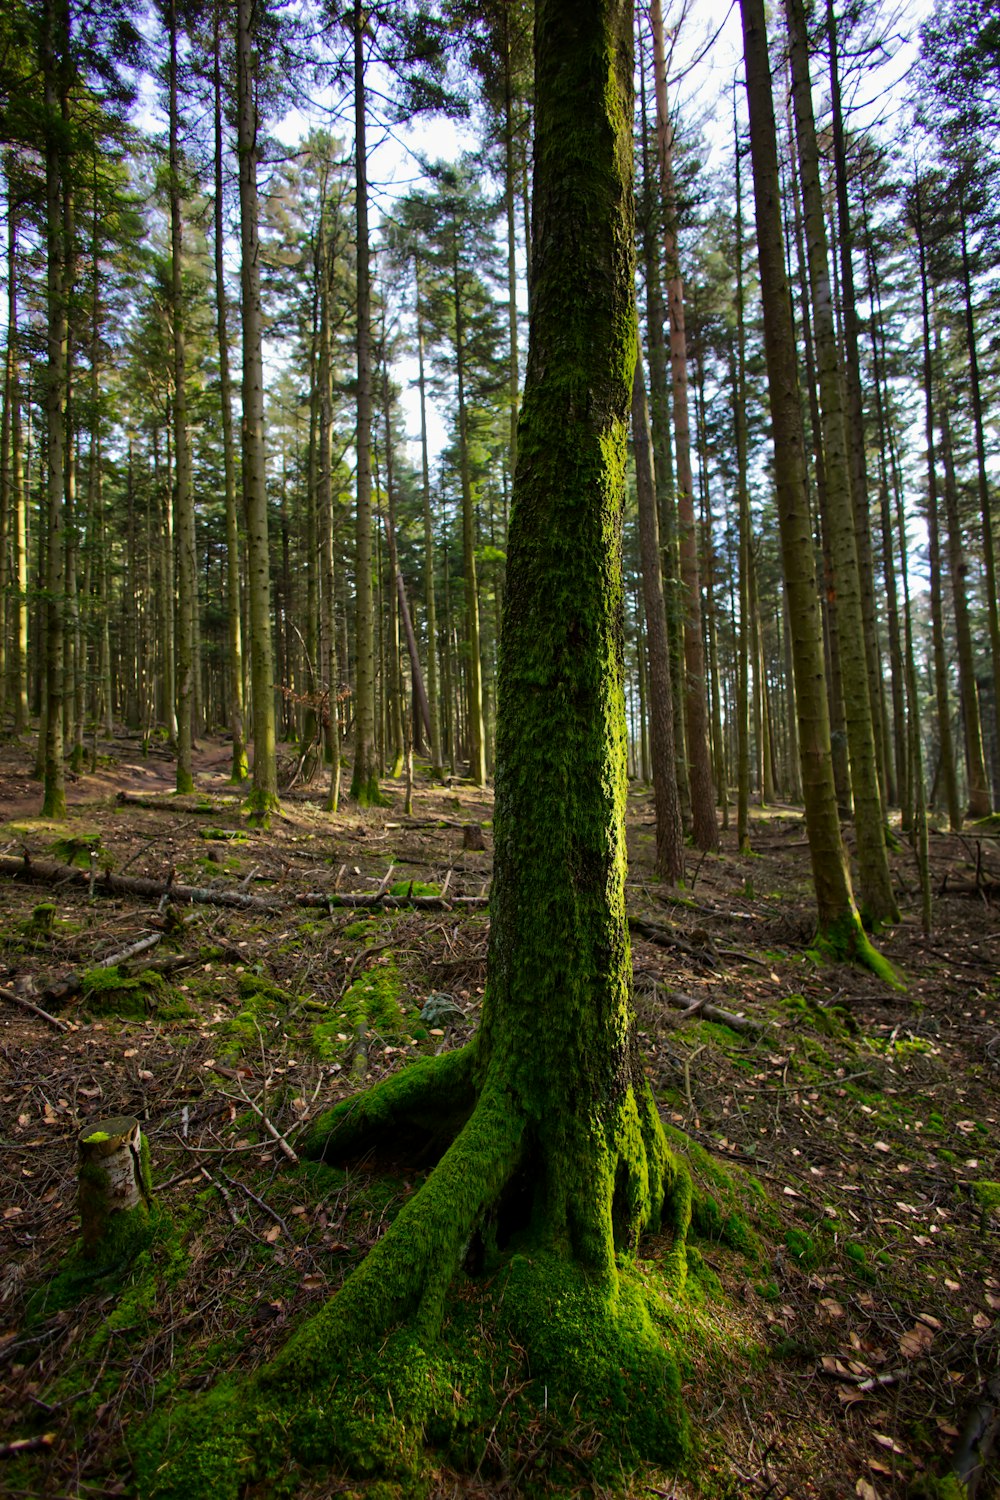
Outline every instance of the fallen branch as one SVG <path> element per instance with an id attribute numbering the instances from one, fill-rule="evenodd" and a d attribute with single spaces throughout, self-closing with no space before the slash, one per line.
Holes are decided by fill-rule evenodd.
<path id="1" fill-rule="evenodd" d="M 46 1021 L 60 1031 L 65 1032 L 71 1029 L 68 1024 L 15 992 L 5 988 L 0 988 L 0 998 L 5 1000 Z"/>
<path id="2" fill-rule="evenodd" d="M 277 1144 L 279 1148 L 293 1165 L 299 1165 L 299 1158 L 294 1150 L 285 1137 L 280 1133 L 260 1106 L 246 1094 L 241 1085 L 236 1083 L 240 1090 L 239 1098 L 235 1096 L 222 1091 L 223 1096 L 235 1102 L 245 1102 L 259 1117 L 265 1130 Z"/>
<path id="3" fill-rule="evenodd" d="M 94 880 L 94 893 L 113 895 L 132 895 L 147 900 L 165 900 L 179 904 L 211 904 L 264 912 L 276 912 L 284 904 L 236 891 L 194 887 L 142 877 L 127 877 L 106 870 Z M 90 886 L 90 873 L 73 866 L 25 857 L 0 856 L 0 876 L 36 884 Z"/>
<path id="4" fill-rule="evenodd" d="M 173 792 L 158 796 L 120 791 L 117 796 L 117 804 L 136 806 L 156 810 L 178 811 L 204 815 L 208 815 L 229 809 L 205 801 L 198 793 L 187 796 Z M 229 794 L 215 792 L 212 796 L 228 798 L 230 804 L 241 795 L 236 792 Z"/>
<path id="5" fill-rule="evenodd" d="M 38 1436 L 15 1440 L 0 1446 L 0 1459 L 20 1456 L 27 1453 L 36 1452 L 51 1447 L 55 1437 L 55 1433 L 46 1433 Z"/>
<path id="6" fill-rule="evenodd" d="M 721 1008 L 704 999 L 665 989 L 654 981 L 653 990 L 663 995 L 670 1005 L 681 1011 L 681 1020 L 691 1019 L 700 1016 L 707 1020 L 726 1026 L 730 1029 L 739 1033 L 757 1036 L 767 1029 L 765 1024 Z"/>
<path id="7" fill-rule="evenodd" d="M 92 966 L 96 968 L 110 968 L 139 955 L 159 944 L 163 937 L 163 933 L 154 933 L 136 941 L 115 953 L 102 958 Z M 43 993 L 45 999 L 51 1003 L 64 1003 L 82 992 L 83 984 L 83 974 L 74 972 L 67 974 L 61 979 L 47 986 Z"/>
<path id="8" fill-rule="evenodd" d="M 478 909 L 488 907 L 489 897 L 484 895 L 476 896 L 421 896 L 417 895 L 393 896 L 375 893 L 362 893 L 354 894 L 333 891 L 306 893 L 295 898 L 295 904 L 302 907 L 319 908 L 393 909 L 412 908 L 429 910 Z"/>

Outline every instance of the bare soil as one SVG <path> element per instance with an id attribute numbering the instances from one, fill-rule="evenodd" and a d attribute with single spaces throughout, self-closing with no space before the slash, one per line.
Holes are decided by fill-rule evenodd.
<path id="1" fill-rule="evenodd" d="M 4 1418 L 0 1494 L 39 1497 L 128 1494 L 128 1434 L 163 1390 L 199 1390 L 225 1370 L 253 1370 L 338 1286 L 421 1180 L 419 1163 L 384 1181 L 361 1162 L 333 1193 L 318 1194 L 291 1158 L 303 1125 L 330 1102 L 422 1052 L 460 1045 L 474 1032 L 484 987 L 488 912 L 471 900 L 489 891 L 491 798 L 467 784 L 437 785 L 418 769 L 411 817 L 403 815 L 403 784 L 388 781 L 389 808 L 327 816 L 319 784 L 293 791 L 267 834 L 247 831 L 221 740 L 201 745 L 195 797 L 175 799 L 170 754 L 121 739 L 101 746 L 96 769 L 71 781 L 67 822 L 44 823 L 28 745 L 0 746 L 0 854 L 75 863 L 94 880 L 52 887 L 0 879 L 0 1405 Z M 703 1240 L 699 1248 L 720 1282 L 719 1317 L 734 1341 L 731 1362 L 687 1369 L 686 1400 L 700 1443 L 696 1473 L 674 1476 L 644 1470 L 623 1479 L 616 1495 L 902 1498 L 921 1474 L 946 1464 L 970 1407 L 1000 1364 L 1000 1212 L 975 1185 L 1000 1181 L 997 1085 L 1000 1080 L 1000 844 L 990 831 L 933 835 L 935 931 L 921 934 L 915 862 L 904 841 L 892 858 L 904 920 L 880 945 L 907 980 L 896 992 L 860 970 L 813 963 L 808 849 L 797 809 L 754 809 L 751 856 L 739 857 L 731 829 L 718 856 L 690 855 L 687 885 L 673 892 L 653 877 L 653 803 L 646 788 L 629 794 L 629 912 L 659 929 L 632 941 L 641 1039 L 665 1122 L 716 1162 L 728 1166 L 765 1249 L 754 1258 Z M 98 1283 L 70 1306 L 40 1316 L 38 1298 L 75 1242 L 76 1139 L 86 1124 L 117 1114 L 138 1116 L 150 1144 L 158 1198 L 180 1227 L 184 1270 L 155 1284 L 146 1304 L 128 1302 L 128 1279 Z M 477 1479 L 441 1469 L 439 1495 L 544 1493 L 546 1468 L 525 1434 L 521 1451 L 494 1452 Z M 119 973 L 161 965 L 162 977 L 129 991 L 125 1016 L 112 993 L 72 991 L 95 964 L 156 933 L 160 941 Z M 351 985 L 380 977 L 397 992 L 405 1018 L 393 1027 L 333 1027 Z M 210 899 L 185 907 L 103 890 L 104 871 L 199 887 Z M 346 908 L 335 898 L 401 889 L 444 888 L 447 906 Z M 762 1028 L 745 1034 L 678 1009 L 677 995 L 741 1014 Z M 364 1494 L 364 1483 L 323 1474 L 300 1495 Z M 213 905 L 212 892 L 241 893 L 271 902 L 272 910 Z M 485 851 L 465 848 L 465 825 L 484 829 Z M 432 994 L 454 1007 L 419 1023 Z M 978 1494 L 1000 1496 L 1000 1470 L 993 1468 Z M 335 899 L 306 907 L 304 894 Z"/>

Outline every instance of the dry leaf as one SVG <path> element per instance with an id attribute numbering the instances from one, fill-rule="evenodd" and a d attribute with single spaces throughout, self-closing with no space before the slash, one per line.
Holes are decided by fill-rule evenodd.
<path id="1" fill-rule="evenodd" d="M 973 1317 L 972 1321 L 974 1326 L 980 1330 L 988 1330 L 992 1325 L 992 1320 L 985 1314 L 981 1312 L 977 1312 Z"/>
<path id="2" fill-rule="evenodd" d="M 900 1351 L 904 1358 L 912 1359 L 924 1354 L 933 1342 L 935 1336 L 933 1331 L 924 1322 L 917 1322 L 912 1329 L 902 1335 L 899 1340 Z"/>
<path id="3" fill-rule="evenodd" d="M 930 1314 L 925 1312 L 916 1314 L 919 1322 L 936 1331 L 940 1331 L 943 1325 L 937 1318 Z"/>
<path id="4" fill-rule="evenodd" d="M 859 1392 L 856 1386 L 848 1385 L 842 1385 L 837 1388 L 837 1394 L 839 1399 L 843 1405 L 847 1406 L 861 1402 L 865 1399 L 863 1393 Z"/>
<path id="5" fill-rule="evenodd" d="M 874 1487 L 866 1479 L 860 1478 L 856 1481 L 855 1494 L 861 1500 L 879 1500 L 878 1493 Z"/>
<path id="6" fill-rule="evenodd" d="M 889 1436 L 885 1434 L 873 1433 L 872 1435 L 875 1441 L 883 1448 L 894 1453 L 901 1455 L 905 1455 L 905 1450 L 900 1446 Z"/>
<path id="7" fill-rule="evenodd" d="M 276 1224 L 270 1227 L 265 1233 L 263 1237 L 266 1242 L 273 1243 L 279 1238 L 281 1231 L 280 1226 Z"/>
<path id="8" fill-rule="evenodd" d="M 20 1215 L 23 1213 L 23 1209 L 19 1206 L 9 1206 L 3 1210 L 3 1215 L 4 1219 L 10 1219 Z"/>
<path id="9" fill-rule="evenodd" d="M 892 1148 L 889 1144 L 883 1141 L 876 1141 L 874 1144 L 874 1149 L 882 1153 L 887 1154 L 891 1153 Z"/>
<path id="10" fill-rule="evenodd" d="M 300 1283 L 300 1288 L 308 1291 L 320 1289 L 326 1285 L 325 1279 L 322 1275 L 316 1274 L 311 1274 L 304 1277 Z"/>
<path id="11" fill-rule="evenodd" d="M 961 1290 L 961 1283 L 945 1277 L 944 1282 L 945 1287 L 950 1291 L 955 1292 Z"/>
<path id="12" fill-rule="evenodd" d="M 936 1424 L 939 1431 L 945 1436 L 956 1440 L 960 1435 L 959 1429 L 951 1423 L 942 1420 L 938 1420 Z"/>
<path id="13" fill-rule="evenodd" d="M 844 1307 L 840 1302 L 832 1298 L 824 1298 L 819 1300 L 819 1306 L 828 1318 L 838 1318 L 844 1316 Z"/>

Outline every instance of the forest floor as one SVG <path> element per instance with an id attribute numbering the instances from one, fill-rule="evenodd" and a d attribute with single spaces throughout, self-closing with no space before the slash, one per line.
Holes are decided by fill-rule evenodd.
<path id="1" fill-rule="evenodd" d="M 257 1369 L 344 1279 L 421 1181 L 419 1164 L 383 1178 L 364 1163 L 338 1173 L 293 1162 L 299 1132 L 322 1107 L 420 1053 L 461 1045 L 474 1031 L 484 989 L 488 914 L 480 904 L 491 872 L 491 796 L 463 783 L 439 786 L 419 771 L 408 818 L 400 782 L 387 782 L 388 808 L 324 814 L 320 786 L 293 791 L 267 834 L 246 829 L 222 742 L 202 742 L 194 797 L 176 799 L 167 752 L 122 740 L 99 746 L 98 769 L 72 780 L 67 821 L 43 822 L 27 744 L 0 746 L 0 1391 L 0 1494 L 13 1497 L 97 1497 L 130 1493 L 129 1437 L 158 1394 L 205 1389 L 221 1372 Z M 922 935 L 914 855 L 903 843 L 892 859 L 904 919 L 881 946 L 907 981 L 898 992 L 853 967 L 819 967 L 808 955 L 813 907 L 803 820 L 795 808 L 753 809 L 752 855 L 738 856 L 731 828 L 717 857 L 690 853 L 687 885 L 671 891 L 653 877 L 653 801 L 647 789 L 629 793 L 629 897 L 640 1032 L 649 1074 L 673 1142 L 687 1153 L 700 1188 L 744 1209 L 756 1233 L 741 1252 L 702 1236 L 698 1248 L 717 1280 L 715 1316 L 731 1357 L 706 1361 L 693 1349 L 683 1380 L 697 1447 L 690 1469 L 676 1476 L 642 1467 L 609 1489 L 588 1482 L 585 1447 L 564 1453 L 550 1428 L 486 1435 L 475 1475 L 439 1468 L 436 1495 L 505 1496 L 525 1493 L 697 1497 L 903 1497 L 919 1475 L 940 1469 L 1000 1359 L 1000 1032 L 1000 844 L 993 829 L 933 835 L 934 934 Z M 176 1228 L 171 1254 L 53 1301 L 53 1278 L 76 1240 L 76 1141 L 84 1126 L 113 1115 L 136 1115 L 150 1143 L 155 1187 Z M 199 887 L 206 900 L 172 907 L 154 891 L 107 890 L 104 873 Z M 365 1493 L 363 1481 L 303 1475 L 300 1497 Z M 75 865 L 80 883 L 41 884 L 45 861 Z M 94 966 L 147 936 L 157 943 L 108 971 Z M 758 1024 L 738 1031 L 705 1016 L 706 1003 Z M 350 909 L 339 898 L 381 893 L 383 905 Z M 993 1469 L 978 1494 L 1000 1496 L 1000 1469 Z M 444 887 L 447 905 L 405 905 Z M 213 904 L 233 893 L 249 906 Z"/>

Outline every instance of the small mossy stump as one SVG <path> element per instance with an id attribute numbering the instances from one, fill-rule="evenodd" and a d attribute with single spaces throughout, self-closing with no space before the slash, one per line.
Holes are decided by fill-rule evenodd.
<path id="1" fill-rule="evenodd" d="M 137 1119 L 127 1116 L 115 1116 L 87 1126 L 78 1137 L 78 1197 L 84 1257 L 97 1262 L 126 1258 L 131 1242 L 144 1240 L 146 1223 L 152 1198 L 148 1149 Z"/>

